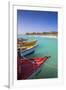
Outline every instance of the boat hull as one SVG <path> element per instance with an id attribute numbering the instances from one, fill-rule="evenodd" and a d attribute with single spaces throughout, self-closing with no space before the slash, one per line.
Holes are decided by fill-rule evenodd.
<path id="1" fill-rule="evenodd" d="M 37 74 L 41 69 L 41 68 L 44 63 L 48 58 L 49 57 L 37 58 L 29 59 L 25 58 L 27 59 L 21 58 L 18 57 L 17 60 L 17 79 L 20 80 L 29 79 L 33 78 L 33 76 Z"/>
<path id="2" fill-rule="evenodd" d="M 22 47 L 25 46 L 23 47 L 31 46 L 35 45 L 37 41 L 36 40 L 34 41 L 26 42 L 28 41 L 22 42 L 18 42 L 18 44 L 17 42 L 18 46 Z"/>
<path id="3" fill-rule="evenodd" d="M 34 53 L 34 52 L 36 49 L 38 45 L 36 45 L 31 48 L 29 48 L 23 51 L 21 49 L 21 56 L 24 56 L 29 55 L 33 53 Z"/>

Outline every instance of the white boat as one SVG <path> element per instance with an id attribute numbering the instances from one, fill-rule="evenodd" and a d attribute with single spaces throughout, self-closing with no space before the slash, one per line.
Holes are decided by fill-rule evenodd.
<path id="1" fill-rule="evenodd" d="M 38 45 L 35 45 L 31 47 L 24 50 L 20 50 L 20 55 L 21 57 L 34 53 L 34 52 L 36 49 Z"/>

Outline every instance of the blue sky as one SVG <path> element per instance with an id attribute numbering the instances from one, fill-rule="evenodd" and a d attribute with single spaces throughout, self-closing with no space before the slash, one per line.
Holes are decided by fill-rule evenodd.
<path id="1" fill-rule="evenodd" d="M 38 11 L 24 10 L 17 10 L 17 20 L 18 34 L 21 34 L 19 33 L 24 34 L 27 32 L 44 32 L 57 31 L 58 25 L 57 27 L 58 21 L 58 13 L 57 12 L 45 11 Z"/>

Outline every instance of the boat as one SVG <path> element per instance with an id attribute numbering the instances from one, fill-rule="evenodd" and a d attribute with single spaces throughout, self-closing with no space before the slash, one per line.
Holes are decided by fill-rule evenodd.
<path id="1" fill-rule="evenodd" d="M 44 65 L 45 61 L 46 61 L 51 57 L 49 56 L 44 56 L 46 57 L 38 58 L 38 57 L 30 59 L 21 57 L 17 57 L 17 79 L 20 80 L 30 79 L 34 77 L 34 75 L 36 75 L 41 69 L 42 65 Z"/>
<path id="2" fill-rule="evenodd" d="M 24 38 L 23 38 L 19 38 L 18 37 L 17 42 L 21 42 L 29 40 Z"/>
<path id="3" fill-rule="evenodd" d="M 17 52 L 18 50 L 18 56 L 24 56 L 29 55 L 33 53 L 34 53 L 34 52 L 36 49 L 38 45 L 37 43 L 36 45 L 34 45 L 30 47 L 26 48 L 27 47 L 22 48 L 24 47 L 20 48 L 18 48 Z"/>
<path id="4" fill-rule="evenodd" d="M 32 46 L 36 44 L 37 40 L 33 40 L 35 41 L 28 41 L 30 42 L 26 41 L 22 42 L 17 42 L 17 44 L 19 47 L 28 46 Z"/>

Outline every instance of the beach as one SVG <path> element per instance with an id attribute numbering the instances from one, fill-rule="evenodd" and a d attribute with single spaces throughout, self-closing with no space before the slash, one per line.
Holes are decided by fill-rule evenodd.
<path id="1" fill-rule="evenodd" d="M 24 35 L 26 34 L 22 35 L 21 34 L 17 36 L 19 37 L 24 36 L 33 37 L 31 36 L 36 37 L 42 37 L 53 38 L 58 38 L 58 36 L 56 35 Z"/>
<path id="2" fill-rule="evenodd" d="M 40 37 L 52 38 L 59 38 L 57 36 L 49 35 L 30 35 L 28 36 Z"/>

